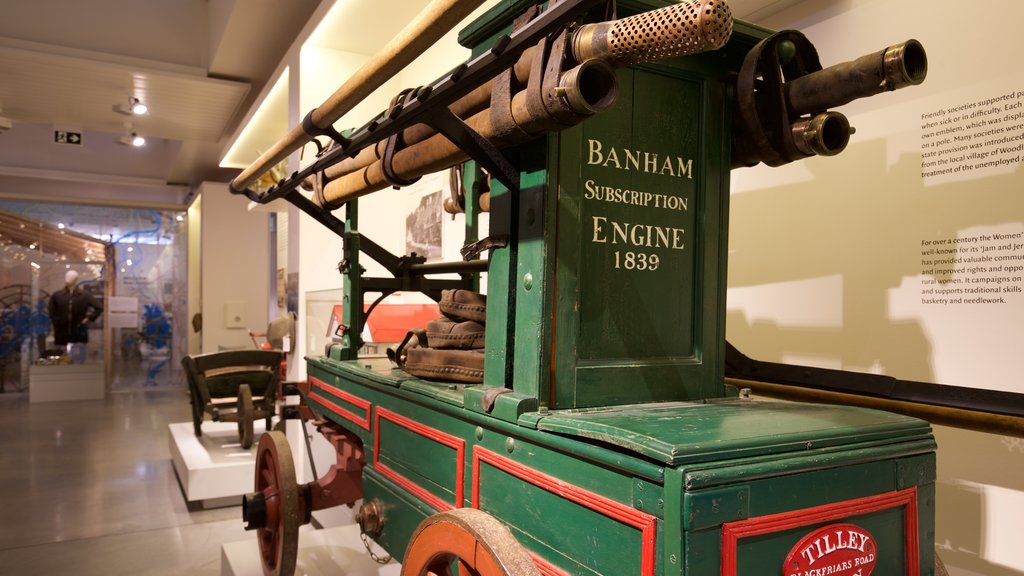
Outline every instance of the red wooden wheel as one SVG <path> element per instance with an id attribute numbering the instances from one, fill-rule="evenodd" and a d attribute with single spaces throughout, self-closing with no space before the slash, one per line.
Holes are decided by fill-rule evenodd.
<path id="1" fill-rule="evenodd" d="M 268 576 L 290 576 L 295 572 L 298 544 L 298 529 L 302 522 L 299 506 L 299 494 L 292 455 L 285 435 L 273 430 L 262 435 L 258 445 L 255 474 L 255 491 L 263 493 L 266 500 L 266 526 L 256 531 L 264 574 Z"/>
<path id="2" fill-rule="evenodd" d="M 463 508 L 433 515 L 424 520 L 417 528 L 408 545 L 401 572 L 401 576 L 539 576 L 539 571 L 524 549 L 504 525 L 485 512 L 475 509 Z"/>

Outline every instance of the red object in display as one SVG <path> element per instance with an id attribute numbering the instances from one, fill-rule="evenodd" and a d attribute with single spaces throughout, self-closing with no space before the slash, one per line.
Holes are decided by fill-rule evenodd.
<path id="1" fill-rule="evenodd" d="M 382 303 L 376 307 L 366 320 L 372 342 L 400 342 L 409 330 L 416 327 L 425 326 L 428 322 L 442 316 L 437 303 L 421 304 L 392 304 Z M 343 324 L 343 306 L 337 303 L 332 310 L 332 314 L 327 333 L 328 337 L 336 336 L 335 331 L 337 327 Z M 364 311 L 368 311 L 371 305 L 364 305 Z"/>

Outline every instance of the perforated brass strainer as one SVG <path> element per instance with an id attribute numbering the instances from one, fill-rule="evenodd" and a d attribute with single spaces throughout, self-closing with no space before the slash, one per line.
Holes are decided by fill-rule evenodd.
<path id="1" fill-rule="evenodd" d="M 691 0 L 678 4 L 613 21 L 582 26 L 574 32 L 572 39 L 572 52 L 577 61 L 582 62 L 594 58 L 601 58 L 615 65 L 635 64 L 710 51 L 723 47 L 731 35 L 733 23 L 731 10 L 725 0 Z"/>

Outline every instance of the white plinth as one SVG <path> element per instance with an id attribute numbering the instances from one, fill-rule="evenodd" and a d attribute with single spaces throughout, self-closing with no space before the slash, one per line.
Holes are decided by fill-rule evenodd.
<path id="1" fill-rule="evenodd" d="M 393 561 L 382 566 L 370 558 L 359 536 L 359 529 L 354 524 L 322 530 L 314 530 L 307 526 L 300 530 L 296 569 L 295 575 L 303 576 L 399 576 L 401 565 Z M 254 533 L 250 539 L 222 545 L 222 556 L 221 576 L 263 576 L 258 545 Z M 380 549 L 375 548 L 376 553 L 384 554 Z"/>
<path id="2" fill-rule="evenodd" d="M 105 394 L 105 378 L 104 363 L 52 365 L 31 365 L 29 371 L 29 403 L 60 401 L 91 400 L 102 400 Z"/>
<path id="3" fill-rule="evenodd" d="M 191 422 L 169 424 L 169 446 L 175 471 L 188 501 L 199 502 L 205 507 L 241 504 L 240 496 L 254 490 L 255 459 L 259 436 L 264 430 L 264 419 L 254 420 L 254 444 L 249 450 L 240 447 L 236 423 L 204 421 L 202 425 L 202 437 L 196 437 Z"/>

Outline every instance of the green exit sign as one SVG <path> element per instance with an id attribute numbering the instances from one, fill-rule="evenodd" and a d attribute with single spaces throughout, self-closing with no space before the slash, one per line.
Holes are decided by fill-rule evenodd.
<path id="1" fill-rule="evenodd" d="M 54 133 L 54 141 L 57 143 L 75 145 L 82 145 L 82 136 L 80 132 L 75 132 L 55 130 Z"/>

